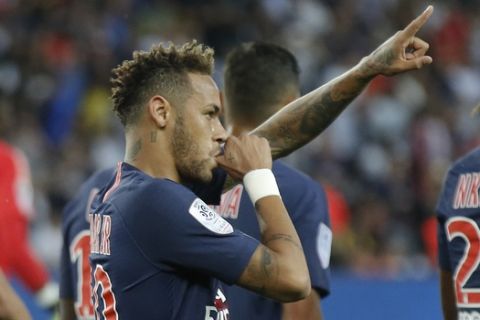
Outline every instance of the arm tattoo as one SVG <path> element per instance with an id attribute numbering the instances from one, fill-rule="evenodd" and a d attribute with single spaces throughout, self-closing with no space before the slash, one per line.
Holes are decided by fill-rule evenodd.
<path id="1" fill-rule="evenodd" d="M 130 161 L 136 160 L 136 158 L 141 150 L 142 146 L 142 140 L 140 139 L 138 139 L 130 149 L 130 150 L 127 151 L 127 155 L 126 159 Z"/>
<path id="2" fill-rule="evenodd" d="M 348 105 L 353 99 L 357 97 L 371 80 L 373 76 L 365 76 L 371 73 L 368 66 L 361 64 L 360 67 L 352 69 L 349 73 L 342 75 L 310 93 L 296 100 L 277 113 L 271 118 L 250 133 L 267 139 L 270 145 L 273 160 L 287 155 L 306 144 L 318 135 L 332 123 L 336 118 Z M 237 183 L 228 177 L 224 185 L 223 190 L 227 190 Z"/>
<path id="3" fill-rule="evenodd" d="M 318 128 L 326 128 L 333 121 L 335 116 L 333 113 L 337 110 L 343 110 L 341 106 L 346 105 L 352 100 L 345 101 L 345 100 L 334 101 L 329 95 L 324 95 L 318 105 L 311 108 L 305 110 L 304 114 L 300 122 L 300 130 L 301 134 L 308 135 L 315 135 L 320 132 Z"/>
<path id="4" fill-rule="evenodd" d="M 337 78 L 308 94 L 294 101 L 272 117 L 259 127 L 255 129 L 252 133 L 266 138 L 270 143 L 273 159 L 287 155 L 310 141 L 318 135 L 333 122 L 336 118 L 348 105 L 355 98 L 360 94 L 373 77 L 365 76 L 368 72 L 366 65 L 360 65 L 360 67 L 352 69 L 352 71 Z"/>
<path id="5" fill-rule="evenodd" d="M 395 55 L 393 51 L 391 50 L 387 50 L 383 55 L 381 61 L 384 65 L 384 66 L 388 66 L 392 65 L 393 62 L 395 58 Z"/>
<path id="6" fill-rule="evenodd" d="M 270 272 L 271 271 L 270 269 L 272 266 L 273 259 L 268 249 L 264 248 L 263 247 L 262 253 L 261 266 L 261 270 L 263 274 L 265 277 L 269 277 L 271 275 Z"/>
<path id="7" fill-rule="evenodd" d="M 266 294 L 267 290 L 267 283 L 272 283 L 272 281 L 277 281 L 278 275 L 278 268 L 276 258 L 271 254 L 270 250 L 266 247 L 263 246 L 260 248 L 261 252 L 261 258 L 258 264 L 253 268 L 249 269 L 250 276 L 252 280 L 250 284 L 250 288 L 257 292 L 261 294 Z"/>
<path id="8" fill-rule="evenodd" d="M 263 241 L 264 245 L 267 246 L 267 244 L 273 241 L 281 240 L 284 241 L 288 242 L 292 244 L 297 248 L 301 250 L 302 250 L 302 246 L 293 239 L 292 236 L 285 234 L 274 234 L 267 239 Z"/>

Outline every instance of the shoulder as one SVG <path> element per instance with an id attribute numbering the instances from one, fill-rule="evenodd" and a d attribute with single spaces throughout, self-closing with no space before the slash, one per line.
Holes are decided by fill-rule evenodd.
<path id="1" fill-rule="evenodd" d="M 478 164 L 480 161 L 480 147 L 478 147 L 473 150 L 465 155 L 456 160 L 449 169 L 449 172 L 455 173 L 459 172 L 459 173 L 471 171 L 474 171 L 478 169 Z"/>
<path id="2" fill-rule="evenodd" d="M 166 201 L 170 202 L 178 199 L 179 198 L 189 197 L 194 197 L 194 193 L 189 189 L 181 184 L 168 179 L 150 179 L 142 182 L 138 187 L 135 193 L 142 198 L 148 199 L 153 202 Z"/>
<path id="3" fill-rule="evenodd" d="M 169 235 L 170 237 L 175 238 L 183 234 L 200 234 L 198 228 L 202 226 L 211 231 L 220 234 L 226 234 L 232 232 L 231 225 L 222 218 L 202 200 L 186 187 L 173 181 L 164 179 L 152 179 L 148 181 L 144 181 L 140 189 L 133 196 L 123 197 L 120 192 L 117 196 L 122 202 L 118 200 L 113 202 L 117 211 L 134 237 L 140 239 L 145 239 L 143 234 L 156 234 L 160 232 L 165 236 Z M 148 219 L 140 219 L 138 218 L 148 216 Z"/>
<path id="4" fill-rule="evenodd" d="M 480 163 L 480 148 L 476 148 L 462 157 L 455 161 L 449 168 L 445 177 L 444 186 L 452 182 L 456 182 L 459 176 L 463 174 L 466 174 L 474 172 L 478 172 L 478 163 Z"/>
<path id="5" fill-rule="evenodd" d="M 473 208 L 477 208 L 480 204 L 477 200 L 479 196 L 475 196 L 472 192 L 476 192 L 474 186 L 477 185 L 480 180 L 480 172 L 478 168 L 478 163 L 480 163 L 480 148 L 476 148 L 464 156 L 455 161 L 448 170 L 444 178 L 443 187 L 437 205 L 437 213 L 440 215 L 444 214 L 448 215 L 450 211 L 460 210 Z"/>
<path id="6" fill-rule="evenodd" d="M 166 179 L 158 179 L 144 176 L 125 181 L 125 184 L 112 194 L 109 200 L 122 215 L 126 220 L 135 219 L 139 214 L 143 215 L 148 212 L 155 212 L 158 219 L 162 215 L 166 220 L 188 209 L 196 197 L 194 193 L 186 187 L 176 182 Z"/>
<path id="7" fill-rule="evenodd" d="M 274 161 L 273 170 L 283 201 L 295 225 L 302 221 L 309 221 L 309 223 L 325 221 L 328 221 L 328 208 L 326 194 L 322 186 L 317 182 L 303 173 L 278 161 Z"/>
<path id="8" fill-rule="evenodd" d="M 115 170 L 114 168 L 107 168 L 109 169 L 105 169 L 97 171 L 89 177 L 87 181 L 83 183 L 81 189 L 84 188 L 90 189 L 93 188 L 101 188 L 104 186 L 113 178 Z"/>
<path id="9" fill-rule="evenodd" d="M 63 211 L 63 228 L 65 229 L 81 216 L 82 217 L 87 216 L 87 211 L 94 197 L 98 192 L 101 189 L 114 177 L 114 171 L 113 167 L 108 169 L 100 170 L 91 175 L 80 187 L 74 197 L 68 202 Z"/>

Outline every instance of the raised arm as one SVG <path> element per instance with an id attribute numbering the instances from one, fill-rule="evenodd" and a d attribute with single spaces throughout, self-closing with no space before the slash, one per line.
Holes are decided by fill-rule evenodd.
<path id="1" fill-rule="evenodd" d="M 427 43 L 415 36 L 418 31 L 426 22 L 433 11 L 433 6 L 428 6 L 426 10 L 402 30 L 396 33 L 350 70 L 313 91 L 292 102 L 250 133 L 266 138 L 270 143 L 273 158 L 278 158 L 286 155 L 306 144 L 322 132 L 366 87 L 371 80 L 378 75 L 391 76 L 411 70 L 418 69 L 432 62 L 432 58 L 425 55 L 429 47 Z"/>

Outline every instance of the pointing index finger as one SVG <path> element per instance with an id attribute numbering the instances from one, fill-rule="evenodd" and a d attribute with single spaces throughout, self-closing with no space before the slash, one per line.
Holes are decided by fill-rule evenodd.
<path id="1" fill-rule="evenodd" d="M 424 10 L 425 11 L 412 21 L 403 30 L 403 32 L 407 38 L 415 35 L 426 22 L 429 18 L 431 15 L 433 11 L 433 7 L 434 6 L 430 5 Z"/>

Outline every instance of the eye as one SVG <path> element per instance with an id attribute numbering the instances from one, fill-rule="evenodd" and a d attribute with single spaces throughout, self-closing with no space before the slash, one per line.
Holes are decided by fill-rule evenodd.
<path id="1" fill-rule="evenodd" d="M 208 119 L 212 119 L 216 116 L 216 112 L 213 110 L 210 111 L 206 113 L 206 116 Z"/>

